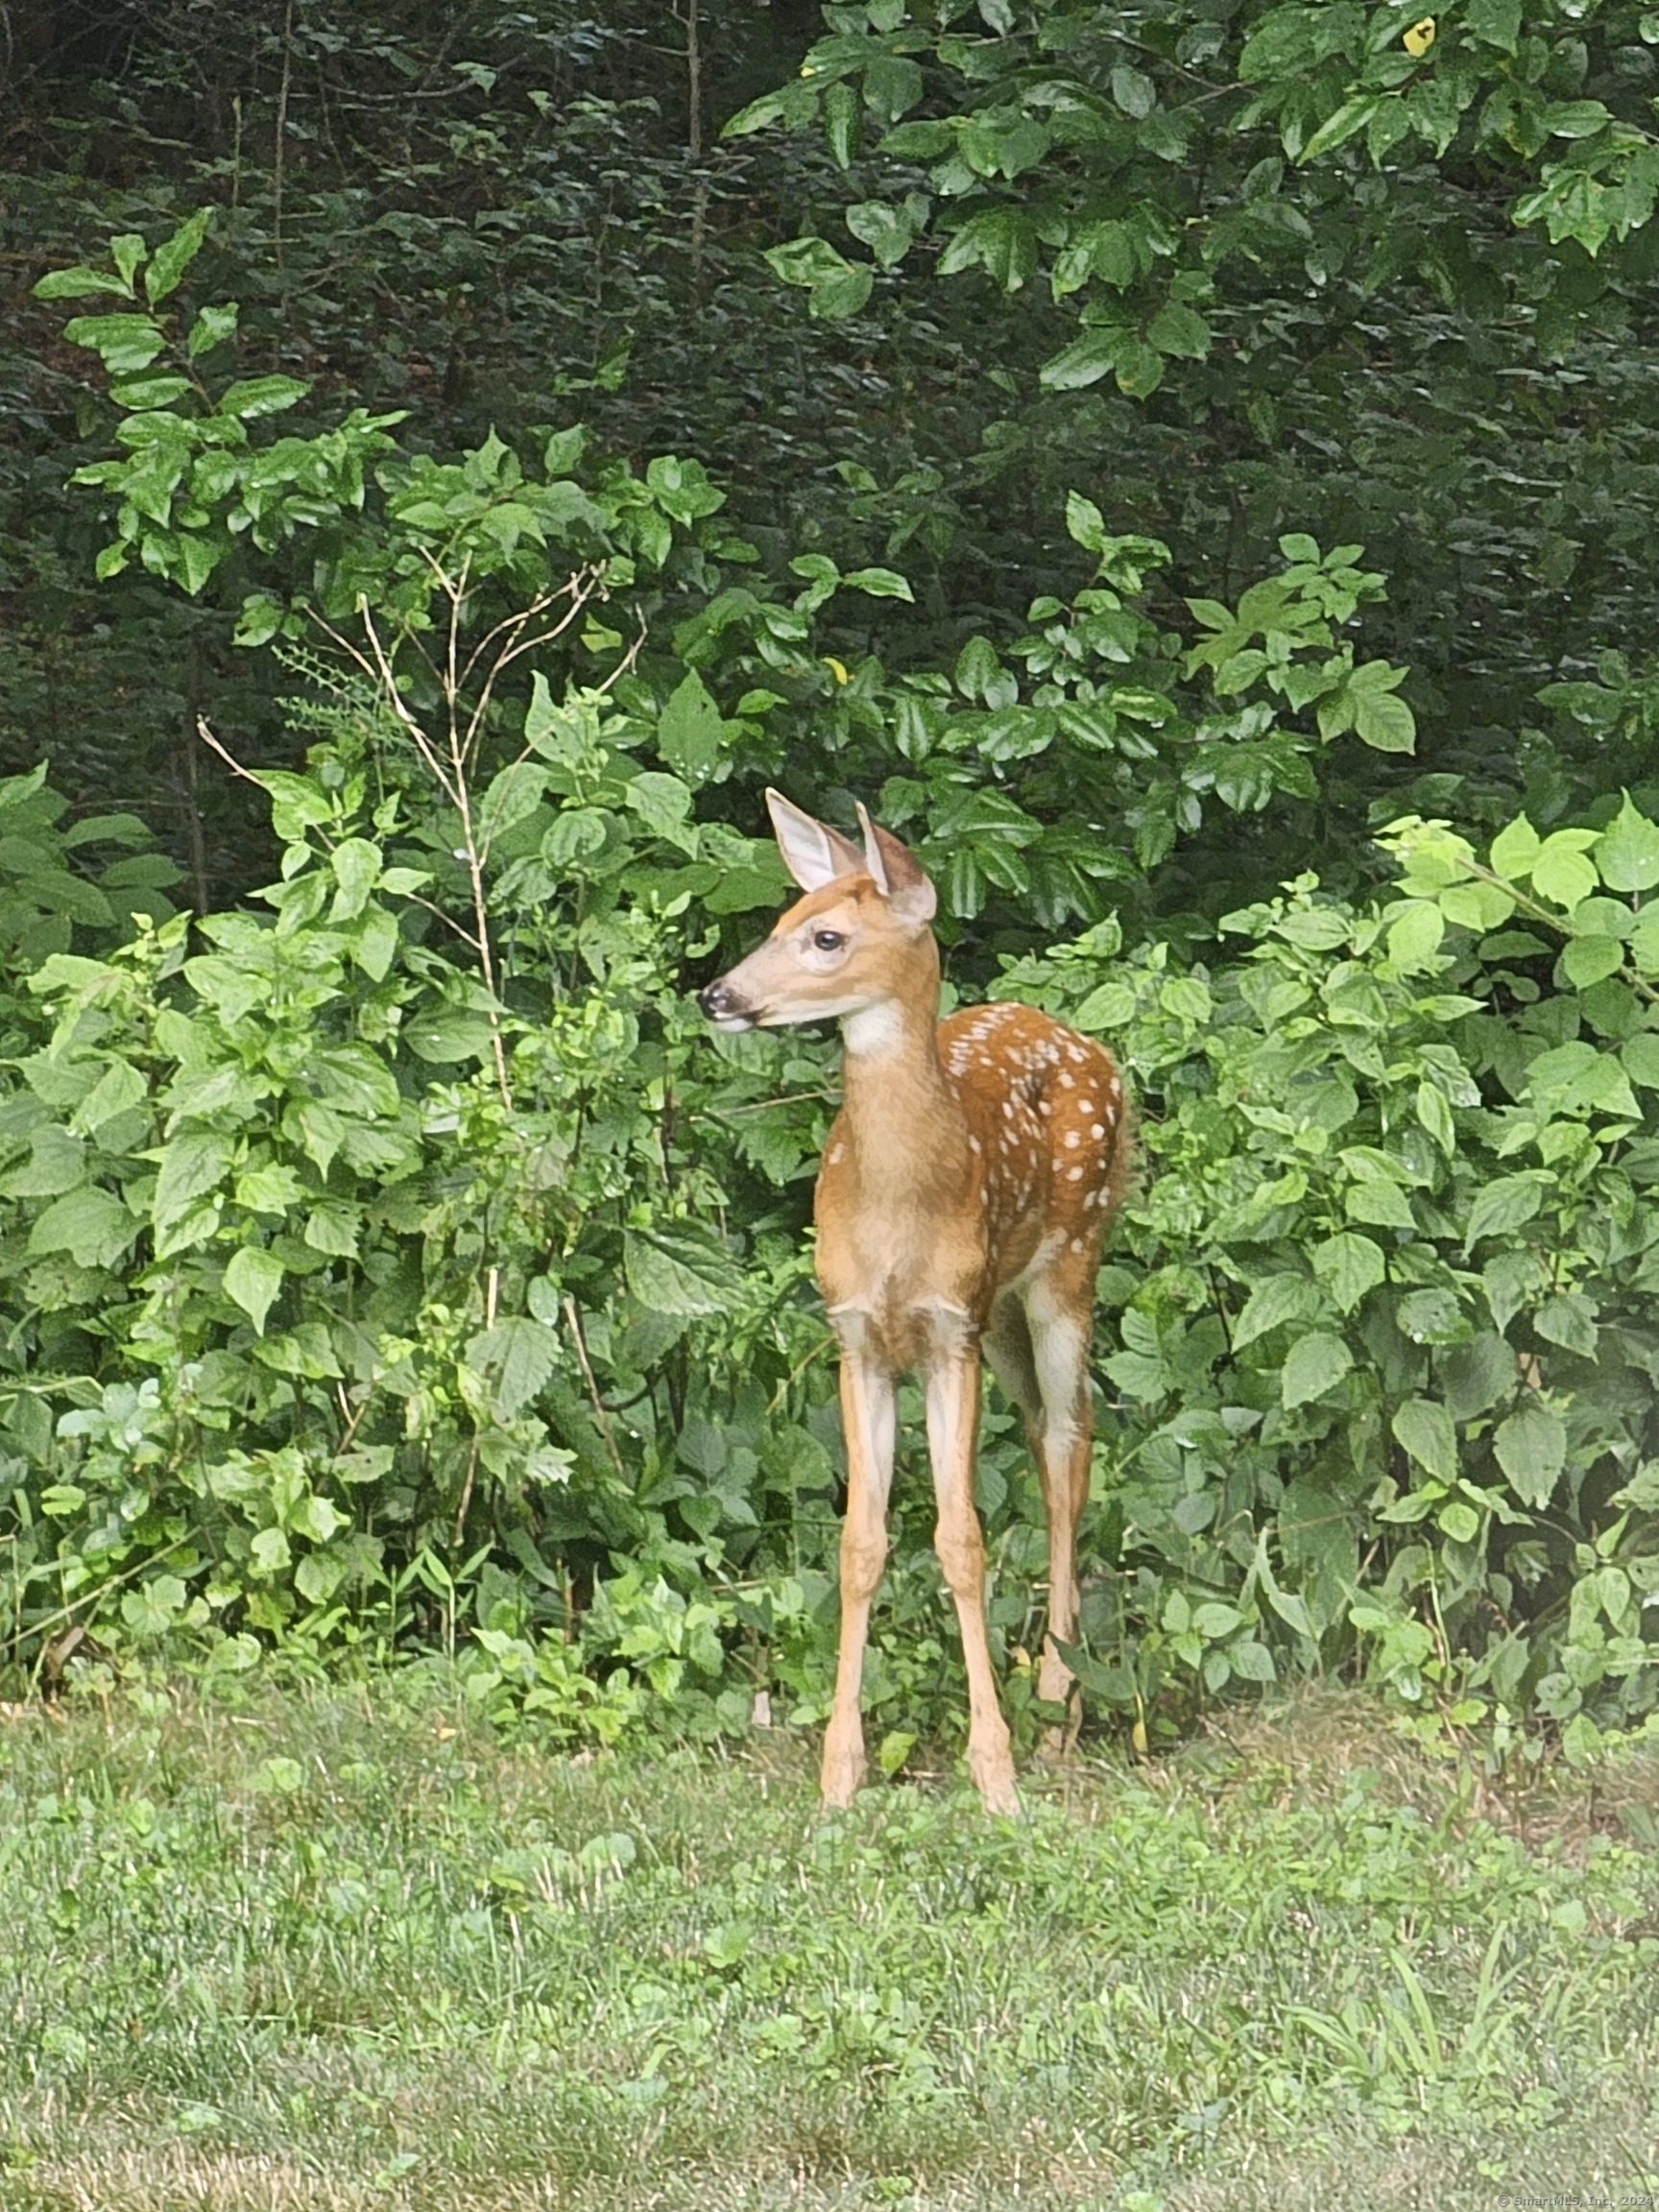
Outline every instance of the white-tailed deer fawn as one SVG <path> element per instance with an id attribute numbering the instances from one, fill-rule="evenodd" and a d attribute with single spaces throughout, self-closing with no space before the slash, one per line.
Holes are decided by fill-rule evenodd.
<path id="1" fill-rule="evenodd" d="M 816 1271 L 841 1348 L 840 1387 L 850 1481 L 840 1554 L 842 1625 L 835 1695 L 823 1755 L 823 1794 L 831 1805 L 850 1804 L 866 1774 L 859 1691 L 870 1609 L 884 1565 L 898 1373 L 920 1371 L 938 1512 L 936 1549 L 958 1613 L 970 1690 L 969 1768 L 989 1809 L 1018 1808 L 1009 1731 L 997 1700 L 984 1616 L 984 1550 L 973 1494 L 982 1355 L 1022 1411 L 1039 1470 L 1049 1527 L 1048 1631 L 1038 1682 L 1041 1696 L 1065 1703 L 1073 1680 L 1057 1646 L 1076 1638 L 1075 1528 L 1088 1489 L 1090 1455 L 1089 1356 L 1094 1282 L 1104 1231 L 1124 1191 L 1132 1157 L 1127 1098 L 1110 1054 L 1043 1013 L 1018 1003 L 984 1003 L 940 1021 L 934 888 L 908 850 L 859 809 L 864 850 L 769 790 L 766 801 L 784 863 L 805 893 L 757 950 L 700 995 L 705 1013 L 728 1031 L 839 1018 L 845 1046 L 843 1106 L 830 1130 L 815 1191 Z"/>

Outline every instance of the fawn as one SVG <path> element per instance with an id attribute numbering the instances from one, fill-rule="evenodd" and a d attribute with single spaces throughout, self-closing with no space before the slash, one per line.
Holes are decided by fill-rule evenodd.
<path id="1" fill-rule="evenodd" d="M 828 1138 L 815 1193 L 816 1273 L 838 1341 L 849 1488 L 840 1549 L 841 1633 L 834 1700 L 823 1752 L 822 1791 L 830 1805 L 849 1805 L 866 1775 L 859 1687 L 871 1604 L 884 1567 L 898 1373 L 920 1371 L 938 1511 L 936 1548 L 958 1615 L 970 1689 L 969 1768 L 988 1810 L 1018 1810 L 1010 1736 L 996 1695 L 984 1615 L 984 1548 L 973 1494 L 982 1356 L 1022 1412 L 1042 1482 L 1049 1531 L 1048 1619 L 1038 1693 L 1064 1704 L 1073 1682 L 1058 1646 L 1076 1637 L 1075 1527 L 1088 1490 L 1090 1456 L 1089 1357 L 1094 1283 L 1104 1233 L 1124 1193 L 1133 1156 L 1128 1103 L 1116 1064 L 1103 1048 L 1035 1009 L 1010 1001 L 965 1008 L 940 1023 L 935 889 L 910 852 L 859 807 L 864 850 L 769 789 L 766 800 L 783 862 L 803 892 L 760 947 L 699 995 L 704 1013 L 728 1032 L 837 1018 L 844 1037 L 844 1101 Z"/>

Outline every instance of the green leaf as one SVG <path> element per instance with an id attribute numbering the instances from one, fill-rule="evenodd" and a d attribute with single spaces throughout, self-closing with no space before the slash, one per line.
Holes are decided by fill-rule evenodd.
<path id="1" fill-rule="evenodd" d="M 830 84 L 823 96 L 822 112 L 827 143 L 837 167 L 844 171 L 850 168 L 858 152 L 860 133 L 860 105 L 857 93 L 851 84 L 842 82 Z"/>
<path id="2" fill-rule="evenodd" d="M 1349 1232 L 1341 1232 L 1313 1247 L 1309 1255 L 1316 1276 L 1343 1312 L 1351 1312 L 1363 1297 L 1385 1278 L 1385 1262 L 1382 1252 L 1373 1239 Z"/>
<path id="3" fill-rule="evenodd" d="M 1611 890 L 1623 893 L 1645 891 L 1659 883 L 1659 828 L 1635 808 L 1626 792 L 1619 815 L 1602 833 L 1594 849 L 1596 863 L 1602 882 Z"/>
<path id="4" fill-rule="evenodd" d="M 194 361 L 232 336 L 237 326 L 239 311 L 235 303 L 204 306 L 197 316 L 187 336 L 185 348 L 187 358 Z"/>
<path id="5" fill-rule="evenodd" d="M 486 1014 L 459 1007 L 445 1006 L 423 1013 L 406 1024 L 403 1034 L 408 1045 L 418 1057 L 433 1065 L 449 1065 L 491 1055 L 493 1033 Z"/>
<path id="6" fill-rule="evenodd" d="M 897 599 L 913 603 L 914 595 L 908 581 L 897 571 L 882 567 L 865 567 L 844 574 L 839 581 L 845 587 L 854 589 L 872 596 Z"/>
<path id="7" fill-rule="evenodd" d="M 1409 974 L 1432 967 L 1444 936 L 1445 919 L 1437 903 L 1419 900 L 1387 909 L 1395 917 L 1388 929 L 1388 956 L 1401 974 Z"/>
<path id="8" fill-rule="evenodd" d="M 140 1224 L 119 1200 L 105 1190 L 83 1186 L 57 1198 L 36 1220 L 29 1236 L 28 1250 L 35 1255 L 67 1251 L 77 1264 L 85 1267 L 110 1268 L 132 1242 Z"/>
<path id="9" fill-rule="evenodd" d="M 1152 318 L 1146 328 L 1147 341 L 1162 354 L 1200 360 L 1208 355 L 1212 340 L 1210 325 L 1192 308 L 1181 301 L 1169 301 L 1165 303 Z"/>
<path id="10" fill-rule="evenodd" d="M 1659 1032 L 1643 1030 L 1626 1039 L 1619 1049 L 1620 1062 L 1631 1081 L 1646 1088 L 1659 1089 Z"/>
<path id="11" fill-rule="evenodd" d="M 1465 1343 L 1450 1347 L 1440 1366 L 1446 1406 L 1455 1421 L 1469 1421 L 1487 1411 L 1513 1386 L 1516 1379 L 1515 1354 L 1502 1336 L 1487 1330 Z"/>
<path id="12" fill-rule="evenodd" d="M 1450 1413 L 1441 1403 L 1418 1397 L 1407 1400 L 1395 1413 L 1391 1422 L 1393 1435 L 1410 1456 L 1431 1476 L 1447 1483 L 1455 1480 L 1458 1470 L 1455 1431 Z"/>
<path id="13" fill-rule="evenodd" d="M 256 1334 L 263 1336 L 266 1317 L 280 1290 L 284 1272 L 281 1262 L 269 1249 L 255 1245 L 241 1246 L 232 1256 L 224 1273 L 224 1291 L 252 1318 Z"/>
<path id="14" fill-rule="evenodd" d="M 1522 1502 L 1536 1511 L 1548 1505 L 1564 1468 L 1566 1456 L 1566 1431 L 1559 1417 L 1534 1393 L 1526 1393 L 1516 1409 L 1496 1430 L 1493 1448 L 1500 1466 Z"/>
<path id="15" fill-rule="evenodd" d="M 701 675 L 695 669 L 688 671 L 665 703 L 658 722 L 657 746 L 661 758 L 694 786 L 707 781 L 723 759 L 733 732 L 722 716 Z"/>
<path id="16" fill-rule="evenodd" d="M 1286 1323 L 1303 1323 L 1319 1317 L 1322 1305 L 1317 1286 L 1308 1276 L 1297 1273 L 1279 1273 L 1263 1279 L 1251 1293 L 1231 1334 L 1235 1353 Z"/>
<path id="17" fill-rule="evenodd" d="M 1339 146 L 1367 127 L 1383 104 L 1379 96 L 1367 94 L 1347 100 L 1315 130 L 1297 156 L 1298 164 L 1305 165 Z"/>
<path id="18" fill-rule="evenodd" d="M 698 1316 L 730 1310 L 743 1293 L 744 1279 L 724 1243 L 711 1232 L 687 1223 L 677 1223 L 673 1230 L 629 1230 L 624 1236 L 624 1268 L 629 1289 L 647 1310 L 667 1315 Z"/>
<path id="19" fill-rule="evenodd" d="M 228 1173 L 233 1153 L 233 1139 L 217 1131 L 186 1129 L 173 1136 L 165 1145 L 153 1204 L 154 1220 L 158 1230 L 165 1229 L 187 1214 L 204 1195 L 218 1189 Z"/>
<path id="20" fill-rule="evenodd" d="M 1078 339 L 1042 366 L 1040 383 L 1047 389 L 1068 390 L 1086 388 L 1111 373 L 1129 333 L 1123 325 L 1088 327 Z"/>
<path id="21" fill-rule="evenodd" d="M 1300 1339 L 1289 1352 L 1283 1368 L 1281 1389 L 1282 1403 L 1287 1410 L 1325 1396 L 1353 1369 L 1352 1354 L 1343 1339 L 1331 1332 L 1314 1332 Z"/>
<path id="22" fill-rule="evenodd" d="M 502 1418 L 511 1420 L 539 1395 L 553 1373 L 558 1359 L 558 1336 L 551 1327 L 528 1316 L 511 1316 L 496 1323 L 492 1329 L 473 1338 L 468 1348 L 468 1362 L 492 1377 L 493 1398 Z"/>
<path id="23" fill-rule="evenodd" d="M 1379 661 L 1360 664 L 1350 675 L 1343 697 L 1351 717 L 1351 725 L 1363 743 L 1380 752 L 1409 754 L 1415 750 L 1416 724 L 1409 705 L 1395 695 L 1395 688 L 1404 681 L 1407 671 Z"/>
<path id="24" fill-rule="evenodd" d="M 1452 1541 L 1471 1545 L 1479 1533 L 1480 1520 L 1473 1506 L 1460 1500 L 1455 1500 L 1442 1506 L 1436 1516 L 1437 1525 Z"/>
<path id="25" fill-rule="evenodd" d="M 96 351 L 110 375 L 133 375 L 148 368 L 165 347 L 165 335 L 149 316 L 135 313 L 116 313 L 72 319 L 64 325 L 63 335 L 69 343 Z"/>
<path id="26" fill-rule="evenodd" d="M 362 912 L 379 877 L 381 856 L 378 847 L 367 839 L 353 837 L 341 840 L 329 854 L 329 866 L 337 886 L 329 916 L 331 924 L 355 919 Z"/>
<path id="27" fill-rule="evenodd" d="M 113 294 L 132 298 L 132 285 L 115 276 L 79 265 L 47 273 L 32 288 L 32 296 L 43 300 L 77 298 L 97 294 Z"/>
<path id="28" fill-rule="evenodd" d="M 1344 1195 L 1344 1207 L 1349 1219 L 1372 1226 L 1413 1229 L 1417 1225 L 1406 1193 L 1397 1184 L 1381 1179 L 1364 1179 L 1351 1182 Z"/>
<path id="29" fill-rule="evenodd" d="M 1518 817 L 1495 837 L 1490 848 L 1490 860 L 1493 871 L 1507 880 L 1518 880 L 1529 875 L 1542 847 L 1538 834 L 1526 816 Z"/>
<path id="30" fill-rule="evenodd" d="M 1540 1210 L 1550 1178 L 1540 1171 L 1533 1170 L 1495 1179 L 1478 1190 L 1471 1210 L 1464 1246 L 1466 1252 L 1484 1237 L 1506 1235 L 1535 1216 Z"/>
<path id="31" fill-rule="evenodd" d="M 251 420 L 289 410 L 306 396 L 310 388 L 309 383 L 285 375 L 272 374 L 232 383 L 222 396 L 215 410 L 218 416 Z"/>
<path id="32" fill-rule="evenodd" d="M 1452 1344 L 1468 1332 L 1456 1293 L 1443 1286 L 1419 1289 L 1403 1296 L 1396 1307 L 1395 1318 L 1400 1331 L 1413 1343 Z"/>
<path id="33" fill-rule="evenodd" d="M 144 272 L 144 289 L 151 305 L 157 305 L 175 291 L 204 240 L 212 216 L 212 207 L 204 206 L 184 221 L 156 251 Z"/>
<path id="34" fill-rule="evenodd" d="M 1532 1316 L 1533 1326 L 1540 1336 L 1584 1358 L 1593 1358 L 1597 1356 L 1599 1337 L 1595 1309 L 1589 1298 L 1578 1292 L 1562 1292 L 1547 1298 L 1536 1309 Z"/>
<path id="35" fill-rule="evenodd" d="M 1537 894 L 1564 907 L 1573 907 L 1595 891 L 1599 880 L 1596 868 L 1582 850 L 1586 832 L 1570 830 L 1554 832 L 1544 841 L 1531 867 L 1532 885 Z"/>
<path id="36" fill-rule="evenodd" d="M 1591 933 L 1572 938 L 1564 948 L 1560 957 L 1562 973 L 1575 989 L 1586 989 L 1615 974 L 1623 965 L 1623 950 L 1618 940 L 1608 936 Z"/>

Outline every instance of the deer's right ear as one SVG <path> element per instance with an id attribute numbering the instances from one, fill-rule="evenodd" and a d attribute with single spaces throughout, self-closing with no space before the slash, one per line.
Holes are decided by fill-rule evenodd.
<path id="1" fill-rule="evenodd" d="M 855 846 L 838 832 L 797 808 L 775 789 L 767 788 L 765 797 L 780 853 L 791 877 L 804 891 L 814 892 L 839 878 L 864 872 L 864 858 Z"/>

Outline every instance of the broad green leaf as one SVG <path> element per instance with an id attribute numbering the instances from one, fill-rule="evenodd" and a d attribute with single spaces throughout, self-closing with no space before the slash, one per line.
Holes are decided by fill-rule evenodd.
<path id="1" fill-rule="evenodd" d="M 663 760 L 694 787 L 709 780 L 721 761 L 733 733 L 722 716 L 701 675 L 694 669 L 687 672 L 666 702 L 658 722 L 657 746 Z"/>
<path id="2" fill-rule="evenodd" d="M 116 313 L 72 319 L 64 326 L 63 335 L 68 342 L 97 352 L 106 369 L 114 376 L 133 375 L 149 368 L 165 347 L 165 335 L 149 316 L 135 313 Z"/>
<path id="3" fill-rule="evenodd" d="M 1437 904 L 1422 901 L 1388 909 L 1396 918 L 1391 922 L 1388 932 L 1389 958 L 1403 974 L 1415 973 L 1433 966 L 1444 935 L 1445 919 Z"/>
<path id="4" fill-rule="evenodd" d="M 1646 1088 L 1659 1089 L 1659 1031 L 1642 1030 L 1625 1040 L 1619 1049 L 1620 1062 L 1631 1081 Z"/>
<path id="5" fill-rule="evenodd" d="M 1599 839 L 1594 849 L 1596 864 L 1603 883 L 1614 892 L 1627 893 L 1645 891 L 1659 883 L 1659 827 L 1641 814 L 1625 793 L 1619 815 Z"/>
<path id="6" fill-rule="evenodd" d="M 1363 1297 L 1385 1278 L 1385 1262 L 1382 1249 L 1370 1238 L 1349 1232 L 1342 1232 L 1310 1248 L 1310 1257 L 1315 1274 L 1342 1311 L 1351 1312 Z"/>
<path id="7" fill-rule="evenodd" d="M 1446 1354 L 1440 1367 L 1445 1402 L 1454 1421 L 1469 1421 L 1489 1410 L 1516 1382 L 1516 1357 L 1503 1337 L 1487 1330 L 1462 1344 L 1453 1346 Z"/>
<path id="8" fill-rule="evenodd" d="M 1287 1410 L 1325 1396 L 1349 1373 L 1353 1366 L 1352 1353 L 1341 1337 L 1330 1332 L 1314 1332 L 1297 1340 L 1287 1355 L 1282 1372 L 1281 1393 L 1283 1405 Z"/>
<path id="9" fill-rule="evenodd" d="M 1599 880 L 1597 869 L 1581 848 L 1589 833 L 1572 830 L 1554 832 L 1545 839 L 1531 867 L 1531 878 L 1534 890 L 1542 897 L 1565 907 L 1573 907 L 1595 891 Z"/>
<path id="10" fill-rule="evenodd" d="M 1441 1506 L 1436 1516 L 1437 1525 L 1452 1541 L 1464 1544 L 1472 1544 L 1479 1533 L 1480 1520 L 1474 1507 L 1462 1500 L 1454 1500 Z"/>
<path id="11" fill-rule="evenodd" d="M 907 602 L 913 602 L 914 595 L 907 580 L 896 571 L 882 567 L 864 567 L 846 573 L 840 580 L 845 587 L 857 589 L 871 596 L 899 599 Z"/>
<path id="12" fill-rule="evenodd" d="M 1447 1483 L 1455 1479 L 1458 1471 L 1455 1431 L 1452 1418 L 1445 1406 L 1435 1401 L 1417 1397 L 1404 1403 L 1392 1417 L 1391 1430 L 1397 1441 L 1429 1474 Z"/>
<path id="13" fill-rule="evenodd" d="M 646 1310 L 661 1314 L 694 1316 L 730 1310 L 742 1293 L 743 1278 L 725 1244 L 711 1232 L 678 1222 L 672 1230 L 629 1230 L 624 1236 L 624 1266 L 629 1288 Z"/>
<path id="14" fill-rule="evenodd" d="M 1531 1219 L 1539 1213 L 1550 1178 L 1535 1170 L 1497 1178 L 1479 1189 L 1471 1209 L 1464 1249 L 1469 1250 L 1484 1237 L 1506 1235 Z"/>
<path id="15" fill-rule="evenodd" d="M 1595 1358 L 1599 1338 L 1595 1308 L 1591 1300 L 1581 1292 L 1560 1292 L 1544 1300 L 1535 1310 L 1532 1318 L 1533 1326 L 1540 1336 L 1584 1358 Z"/>
<path id="16" fill-rule="evenodd" d="M 1561 969 L 1568 981 L 1576 989 L 1585 989 L 1618 972 L 1623 963 L 1623 950 L 1618 940 L 1608 936 L 1588 934 L 1572 938 L 1564 948 L 1560 957 Z"/>
<path id="17" fill-rule="evenodd" d="M 1111 373 L 1129 335 L 1126 326 L 1118 325 L 1086 328 L 1082 336 L 1043 365 L 1039 381 L 1046 388 L 1060 390 L 1081 389 L 1093 385 Z"/>
<path id="18" fill-rule="evenodd" d="M 511 1420 L 539 1395 L 553 1372 L 558 1360 L 558 1337 L 552 1327 L 527 1316 L 511 1316 L 496 1323 L 492 1329 L 473 1338 L 468 1348 L 468 1362 L 492 1377 L 493 1398 L 502 1418 Z"/>
<path id="19" fill-rule="evenodd" d="M 152 306 L 157 305 L 175 291 L 204 240 L 213 213 L 211 206 L 204 206 L 189 217 L 156 249 L 144 271 L 144 291 Z"/>
<path id="20" fill-rule="evenodd" d="M 353 837 L 341 840 L 329 853 L 329 866 L 337 886 L 329 915 L 330 923 L 336 923 L 356 918 L 363 910 L 379 876 L 381 856 L 378 848 L 367 839 Z"/>
<path id="21" fill-rule="evenodd" d="M 1445 1345 L 1454 1343 L 1469 1332 L 1458 1298 L 1452 1289 L 1430 1286 L 1402 1295 L 1395 1308 L 1395 1319 L 1402 1333 L 1412 1342 Z"/>
<path id="22" fill-rule="evenodd" d="M 1534 1393 L 1526 1393 L 1516 1410 L 1498 1426 L 1494 1438 L 1494 1451 L 1500 1466 L 1524 1504 L 1540 1511 L 1550 1503 L 1566 1462 L 1566 1430 L 1558 1415 Z"/>
<path id="23" fill-rule="evenodd" d="M 1153 317 L 1145 329 L 1147 340 L 1160 353 L 1189 359 L 1202 359 L 1208 354 L 1212 341 L 1211 327 L 1194 309 L 1181 301 L 1167 301 Z"/>
<path id="24" fill-rule="evenodd" d="M 286 411 L 305 397 L 310 389 L 308 382 L 278 373 L 234 382 L 222 395 L 214 411 L 220 416 L 250 420 Z"/>
<path id="25" fill-rule="evenodd" d="M 1281 1273 L 1265 1278 L 1252 1292 L 1232 1331 L 1232 1343 L 1236 1353 L 1285 1323 L 1302 1323 L 1317 1318 L 1322 1308 L 1318 1286 L 1307 1276 L 1295 1273 Z"/>
<path id="26" fill-rule="evenodd" d="M 1528 876 L 1541 850 L 1541 840 L 1527 817 L 1523 815 L 1518 817 L 1494 838 L 1489 852 L 1493 872 L 1508 880 L 1516 880 Z"/>
<path id="27" fill-rule="evenodd" d="M 36 1127 L 30 1135 L 30 1159 L 10 1170 L 0 1181 L 0 1194 L 13 1198 L 53 1197 L 78 1188 L 87 1174 L 87 1149 L 78 1137 L 54 1122 Z M 102 1077 L 89 1095 L 94 1095 L 106 1078 Z"/>
<path id="28" fill-rule="evenodd" d="M 1367 1179 L 1351 1182 L 1344 1194 L 1344 1206 L 1349 1219 L 1372 1226 L 1412 1229 L 1417 1225 L 1407 1194 L 1397 1184 L 1381 1179 Z"/>
<path id="29" fill-rule="evenodd" d="M 124 1205 L 106 1190 L 84 1186 L 65 1192 L 45 1209 L 33 1225 L 28 1241 L 29 1252 L 36 1255 L 66 1251 L 80 1267 L 110 1268 L 133 1241 L 140 1225 Z"/>
<path id="30" fill-rule="evenodd" d="M 153 1204 L 155 1225 L 162 1230 L 186 1214 L 198 1200 L 220 1187 L 230 1166 L 234 1146 L 231 1137 L 215 1130 L 183 1129 L 170 1138 L 164 1148 Z"/>
<path id="31" fill-rule="evenodd" d="M 227 1294 L 250 1316 L 257 1334 L 263 1336 L 267 1315 L 281 1287 L 284 1270 L 276 1255 L 260 1245 L 244 1245 L 233 1254 L 224 1272 L 224 1287 Z"/>
<path id="32" fill-rule="evenodd" d="M 132 297 L 132 286 L 115 275 L 95 271 L 83 264 L 47 273 L 32 288 L 32 296 L 45 301 L 84 297 L 97 294 L 111 294 Z"/>
<path id="33" fill-rule="evenodd" d="M 411 1049 L 422 1060 L 434 1065 L 449 1065 L 472 1059 L 484 1059 L 492 1053 L 493 1034 L 487 1014 L 458 1007 L 443 1007 L 421 1014 L 406 1025 L 403 1034 Z"/>

